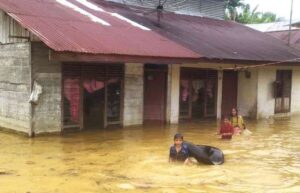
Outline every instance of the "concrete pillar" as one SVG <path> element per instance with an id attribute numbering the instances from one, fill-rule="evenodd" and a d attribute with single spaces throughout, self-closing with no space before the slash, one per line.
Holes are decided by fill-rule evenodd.
<path id="1" fill-rule="evenodd" d="M 144 96 L 144 65 L 139 63 L 126 63 L 125 66 L 124 88 L 124 104 L 123 125 L 126 126 L 135 125 L 139 125 L 143 124 L 143 118 Z"/>
<path id="2" fill-rule="evenodd" d="M 218 83 L 217 98 L 217 119 L 221 119 L 222 113 L 222 95 L 223 79 L 223 72 L 224 71 L 220 70 L 218 72 Z"/>
<path id="3" fill-rule="evenodd" d="M 292 79 L 291 102 L 291 113 L 300 113 L 300 100 L 299 102 L 300 94 L 300 68 L 297 68 L 295 66 L 292 72 Z"/>
<path id="4" fill-rule="evenodd" d="M 178 124 L 179 118 L 179 106 L 180 78 L 180 65 L 178 64 L 173 64 L 169 66 L 169 74 L 168 85 L 168 89 L 167 116 L 167 121 L 171 124 Z"/>

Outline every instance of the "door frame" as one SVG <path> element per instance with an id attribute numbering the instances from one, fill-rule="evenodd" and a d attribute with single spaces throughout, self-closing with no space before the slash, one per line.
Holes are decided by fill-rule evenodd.
<path id="1" fill-rule="evenodd" d="M 203 113 L 203 117 L 200 118 L 207 118 L 216 117 L 217 115 L 217 104 L 218 96 L 217 98 L 218 92 L 218 71 L 214 69 L 202 68 L 183 67 L 182 68 L 181 66 L 180 71 L 181 72 L 182 69 L 196 70 L 201 71 L 205 74 L 203 78 L 204 82 L 205 89 L 206 91 L 208 79 L 209 81 L 209 75 L 208 75 L 210 71 L 216 73 L 215 82 L 215 86 L 214 91 L 215 95 L 214 97 L 215 103 L 214 107 L 215 115 L 211 115 L 207 114 L 207 98 L 206 93 L 204 97 Z M 188 114 L 186 115 L 180 115 L 180 98 L 179 101 L 179 119 L 193 119 L 192 116 L 193 107 L 192 103 L 192 99 L 193 98 L 189 97 L 188 106 L 189 104 Z M 192 81 L 197 79 L 190 77 L 189 77 L 188 81 L 189 87 L 189 93 L 192 93 Z M 180 88 L 181 74 L 183 73 L 181 73 L 180 72 L 179 84 L 179 91 L 180 93 Z"/>
<path id="2" fill-rule="evenodd" d="M 167 122 L 167 104 L 168 80 L 168 65 L 166 64 L 144 64 L 143 75 L 144 73 L 143 84 L 143 105 L 143 124 L 145 124 L 149 122 L 154 123 L 152 122 L 156 122 L 156 121 L 148 120 L 145 119 L 145 112 L 146 90 L 146 71 L 149 72 L 154 72 L 161 71 L 164 73 L 165 77 L 164 93 L 163 108 L 162 113 L 163 111 L 163 120 L 161 121 L 157 121 L 158 122 L 164 124 L 168 123 Z M 155 69 L 147 69 L 147 66 L 151 66 L 151 65 L 155 66 L 159 66 L 161 68 Z"/>
<path id="3" fill-rule="evenodd" d="M 104 109 L 104 120 L 103 127 L 105 128 L 111 125 L 120 125 L 120 127 L 123 127 L 124 123 L 124 118 L 123 120 L 124 114 L 124 88 L 125 80 L 124 82 L 125 64 L 120 63 L 116 64 L 102 63 L 97 64 L 93 63 L 77 63 L 79 64 L 66 62 L 61 64 L 61 70 L 62 75 L 61 82 L 61 104 L 60 102 L 61 108 L 61 130 L 62 132 L 66 129 L 72 128 L 82 130 L 84 129 L 84 102 L 83 91 L 84 93 L 83 82 L 84 77 L 83 70 L 85 68 L 89 68 L 89 66 L 105 65 L 106 73 L 105 71 L 104 90 L 105 94 L 104 95 L 105 100 Z M 79 123 L 75 125 L 71 125 L 69 126 L 64 124 L 64 82 L 65 78 L 64 74 L 66 66 L 76 66 L 80 68 L 79 83 L 80 91 L 79 95 L 80 97 L 79 102 L 80 100 L 79 109 Z M 120 121 L 110 122 L 107 121 L 107 80 L 108 78 L 107 73 L 107 69 L 108 69 L 110 65 L 120 65 L 121 67 L 122 75 L 120 78 L 121 89 L 120 98 Z"/>
<path id="4" fill-rule="evenodd" d="M 235 108 L 239 108 L 237 107 L 238 93 L 238 71 L 230 70 L 223 70 L 222 87 L 222 98 L 221 102 L 222 100 L 221 105 L 221 116 L 225 115 L 229 113 L 231 113 L 231 109 L 230 110 L 230 112 L 226 113 L 224 111 L 224 105 L 223 107 L 224 103 L 223 97 L 224 95 L 224 76 L 225 72 L 231 72 L 235 73 L 236 79 L 235 83 L 236 91 L 235 102 L 234 100 L 235 105 L 231 107 L 231 108 L 235 107 Z"/>
<path id="5" fill-rule="evenodd" d="M 280 80 L 278 80 L 279 73 L 281 72 L 285 73 L 283 72 L 291 73 L 289 74 L 290 76 L 290 89 L 288 95 L 289 93 L 289 108 L 288 110 L 284 110 L 284 97 L 285 99 L 284 93 L 282 93 L 282 95 L 281 97 L 277 97 L 275 93 L 274 95 L 275 101 L 274 106 L 275 104 L 274 110 L 274 114 L 286 113 L 290 113 L 291 111 L 291 105 L 292 93 L 291 95 L 292 91 L 292 80 L 293 72 L 294 71 L 286 69 L 288 70 L 276 70 L 276 81 L 274 82 L 280 81 L 284 83 L 282 84 L 286 83 L 283 81 L 283 77 L 280 78 Z M 279 111 L 277 111 L 276 107 L 276 103 L 277 99 L 281 99 L 281 110 Z M 284 88 L 284 84 L 282 87 L 282 92 L 284 92 L 283 90 Z M 273 88 L 276 90 L 277 92 L 277 88 Z"/>

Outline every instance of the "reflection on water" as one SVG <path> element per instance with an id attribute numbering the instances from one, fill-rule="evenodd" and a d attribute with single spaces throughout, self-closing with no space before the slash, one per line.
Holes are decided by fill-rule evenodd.
<path id="1" fill-rule="evenodd" d="M 179 126 L 158 127 L 137 127 L 121 129 L 116 129 L 69 134 L 62 136 L 38 137 L 33 139 L 11 134 L 0 133 L 0 193 L 72 193 L 76 192 L 89 193 L 99 192 L 104 193 L 118 192 L 151 193 L 161 192 L 166 193 L 200 193 L 205 192 L 212 193 L 219 192 L 284 193 L 300 192 L 300 183 L 299 179 L 300 173 L 300 117 L 294 117 L 289 120 L 284 120 L 253 122 L 248 123 L 248 128 L 254 133 L 250 138 L 236 137 L 231 141 L 222 141 L 215 135 L 217 125 L 213 122 L 184 123 Z M 171 145 L 173 135 L 178 131 L 182 132 L 187 140 L 199 144 L 207 144 L 221 148 L 225 154 L 225 164 L 218 166 L 197 165 L 187 166 L 167 164 L 169 146 Z"/>

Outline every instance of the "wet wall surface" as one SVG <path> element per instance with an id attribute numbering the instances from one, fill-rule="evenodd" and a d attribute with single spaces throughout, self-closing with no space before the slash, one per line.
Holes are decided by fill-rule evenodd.
<path id="1" fill-rule="evenodd" d="M 251 137 L 236 136 L 230 141 L 220 140 L 216 134 L 217 126 L 215 122 L 204 122 L 182 123 L 178 126 L 156 126 L 134 127 L 119 129 L 96 130 L 77 133 L 71 133 L 60 136 L 40 136 L 32 139 L 13 134 L 0 133 L 0 193 L 72 193 L 76 192 L 89 193 L 108 193 L 112 192 L 153 193 L 161 192 L 166 193 L 195 193 L 238 192 L 253 193 L 270 192 L 287 193 L 300 192 L 300 184 L 299 180 L 300 172 L 300 117 L 292 117 L 291 119 L 279 120 L 247 121 L 248 128 L 254 133 Z M 214 166 L 199 164 L 186 166 L 168 163 L 169 148 L 173 141 L 173 135 L 179 130 L 187 140 L 197 144 L 203 144 L 215 146 L 221 148 L 225 154 L 225 161 L 224 165 Z"/>

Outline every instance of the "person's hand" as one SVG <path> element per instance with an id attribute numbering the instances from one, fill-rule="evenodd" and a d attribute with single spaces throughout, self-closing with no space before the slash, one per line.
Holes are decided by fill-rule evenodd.
<path id="1" fill-rule="evenodd" d="M 184 165 L 189 165 L 190 161 L 188 157 L 184 162 Z"/>

